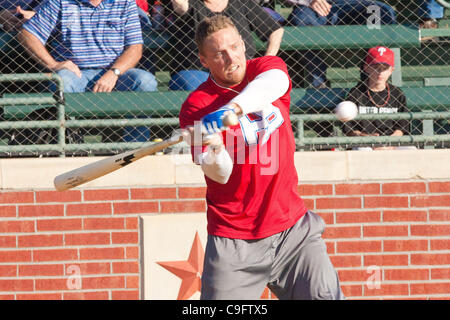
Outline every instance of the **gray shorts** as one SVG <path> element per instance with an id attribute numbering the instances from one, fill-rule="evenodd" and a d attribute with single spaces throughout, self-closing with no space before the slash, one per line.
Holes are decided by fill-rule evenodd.
<path id="1" fill-rule="evenodd" d="M 255 300 L 260 298 L 266 285 L 280 299 L 324 299 L 335 300 L 344 299 L 339 283 L 339 279 L 326 251 L 326 246 L 321 236 L 325 227 L 324 219 L 309 210 L 294 226 L 282 232 L 266 238 L 254 240 L 233 239 L 209 235 L 206 248 L 202 281 L 201 300 L 224 299 Z"/>

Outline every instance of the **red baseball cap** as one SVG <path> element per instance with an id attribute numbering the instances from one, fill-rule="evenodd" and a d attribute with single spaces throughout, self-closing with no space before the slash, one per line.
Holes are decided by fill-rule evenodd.
<path id="1" fill-rule="evenodd" d="M 372 48 L 368 50 L 368 53 L 366 59 L 366 63 L 369 65 L 377 64 L 379 63 L 383 63 L 388 65 L 394 67 L 394 52 L 388 48 L 386 47 L 381 46 L 377 46 Z"/>

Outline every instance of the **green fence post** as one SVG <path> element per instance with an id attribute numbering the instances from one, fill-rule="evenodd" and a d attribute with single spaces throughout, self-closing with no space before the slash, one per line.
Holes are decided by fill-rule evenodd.
<path id="1" fill-rule="evenodd" d="M 65 106 L 64 93 L 63 82 L 60 76 L 56 74 L 52 74 L 52 79 L 56 81 L 57 85 L 57 91 L 54 93 L 54 97 L 57 102 L 57 111 L 58 109 L 57 119 L 59 123 L 58 130 L 58 145 L 61 151 L 59 157 L 65 157 L 65 137 L 66 133 L 65 118 L 66 120 L 65 111 Z"/>

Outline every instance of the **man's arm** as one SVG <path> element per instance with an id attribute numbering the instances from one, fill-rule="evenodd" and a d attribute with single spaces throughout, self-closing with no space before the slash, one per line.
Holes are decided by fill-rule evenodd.
<path id="1" fill-rule="evenodd" d="M 78 67 L 72 61 L 68 60 L 60 62 L 56 61 L 37 37 L 25 29 L 22 29 L 18 36 L 20 42 L 30 55 L 34 59 L 43 66 L 47 68 L 52 71 L 57 71 L 63 69 L 67 69 L 73 72 L 78 76 L 81 77 L 81 72 Z"/>
<path id="2" fill-rule="evenodd" d="M 19 15 L 20 13 L 23 17 L 23 21 L 24 20 L 26 21 L 32 18 L 36 13 L 34 10 L 25 10 L 20 7 L 21 6 L 17 6 L 16 10 Z"/>
<path id="3" fill-rule="evenodd" d="M 301 5 L 308 6 L 321 16 L 326 16 L 330 13 L 331 7 L 331 5 L 326 1 L 328 0 L 285 0 L 285 2 L 291 5 Z"/>
<path id="4" fill-rule="evenodd" d="M 210 128 L 217 128 L 218 131 L 221 130 L 220 126 L 212 124 L 217 121 L 222 117 L 231 109 L 238 115 L 261 111 L 272 102 L 284 95 L 289 88 L 290 82 L 286 73 L 278 69 L 271 69 L 260 74 L 246 86 L 242 92 L 230 101 L 228 105 L 210 114 L 212 120 L 210 124 L 205 124 L 205 118 L 203 118 L 203 125 Z M 214 143 L 207 139 L 202 141 L 203 145 L 208 145 L 208 150 L 201 155 L 201 163 L 202 171 L 211 179 L 219 183 L 224 184 L 228 181 L 233 169 L 233 163 L 228 153 L 223 146 L 222 136 L 218 136 Z M 217 113 L 217 119 L 214 117 Z M 210 136 L 218 135 L 216 133 Z"/>
<path id="5" fill-rule="evenodd" d="M 230 102 L 230 104 L 234 104 L 235 111 L 241 110 L 242 115 L 254 112 L 262 111 L 266 106 L 284 95 L 289 88 L 290 83 L 288 75 L 283 71 L 279 69 L 272 69 L 261 73 L 257 76 L 234 98 Z M 241 113 L 237 112 L 235 113 L 239 114 Z"/>
<path id="6" fill-rule="evenodd" d="M 202 170 L 207 177 L 216 182 L 222 184 L 226 184 L 228 181 L 233 169 L 233 162 L 230 156 L 223 143 L 222 137 L 220 133 L 218 133 L 208 136 L 203 139 L 203 143 L 207 143 L 207 151 L 200 155 L 201 166 Z"/>
<path id="7" fill-rule="evenodd" d="M 39 4 L 39 10 L 34 14 L 28 16 L 30 19 L 25 22 L 21 31 L 18 36 L 18 38 L 24 48 L 29 52 L 30 56 L 43 66 L 52 71 L 57 71 L 63 69 L 67 69 L 75 73 L 79 77 L 81 77 L 81 72 L 78 67 L 73 62 L 69 60 L 58 62 L 53 58 L 45 47 L 45 45 L 50 35 L 57 25 L 59 20 L 60 10 L 60 0 L 48 0 Z"/>
<path id="8" fill-rule="evenodd" d="M 403 136 L 403 132 L 401 130 L 397 129 L 390 135 L 393 136 Z"/>
<path id="9" fill-rule="evenodd" d="M 317 14 L 324 17 L 328 15 L 330 12 L 332 6 L 325 0 L 312 0 L 310 4 L 309 3 L 310 8 L 314 10 Z"/>
<path id="10" fill-rule="evenodd" d="M 233 112 L 237 114 L 238 116 L 250 113 L 262 111 L 266 108 L 270 106 L 271 103 L 285 94 L 289 88 L 290 84 L 289 78 L 286 73 L 279 69 L 272 69 L 261 73 L 252 80 L 236 97 L 231 100 L 224 106 L 202 118 L 202 129 L 204 133 L 211 134 L 216 132 L 220 132 L 223 128 L 223 119 L 228 113 Z"/>
<path id="11" fill-rule="evenodd" d="M 273 32 L 272 33 L 269 37 L 266 51 L 265 55 L 269 55 L 276 56 L 280 47 L 282 39 L 284 33 L 284 29 L 283 28 L 279 28 Z"/>
<path id="12" fill-rule="evenodd" d="M 114 88 L 117 82 L 118 78 L 111 69 L 116 68 L 120 70 L 122 74 L 137 65 L 142 56 L 142 44 L 134 44 L 127 47 L 119 57 L 115 61 L 111 67 L 96 83 L 93 88 L 93 92 L 111 92 Z"/>
<path id="13" fill-rule="evenodd" d="M 227 183 L 233 169 L 233 162 L 229 154 L 224 145 L 222 135 L 221 133 L 217 133 L 206 135 L 201 132 L 201 127 L 195 125 L 184 128 L 186 129 L 183 134 L 184 141 L 194 148 L 202 148 L 207 147 L 198 154 L 194 151 L 193 157 L 194 163 L 201 166 L 203 173 L 210 179 L 218 183 L 223 184 Z"/>
<path id="14" fill-rule="evenodd" d="M 258 75 L 234 98 L 225 106 L 216 111 L 209 114 L 202 119 L 202 123 L 203 131 L 207 131 L 212 134 L 204 128 L 209 128 L 213 131 L 218 132 L 222 129 L 220 124 L 228 112 L 234 112 L 239 115 L 261 111 L 270 104 L 284 95 L 288 90 L 290 86 L 290 81 L 288 75 L 280 69 L 274 68 L 263 72 Z M 222 183 L 226 183 L 231 175 L 233 167 L 232 161 L 227 151 L 223 149 L 223 142 L 221 136 L 219 141 L 215 144 L 202 141 L 203 146 L 209 144 L 208 151 L 202 154 L 202 158 L 210 161 L 202 161 L 202 170 L 208 177 L 217 182 Z M 202 135 L 201 131 L 196 134 Z M 192 134 L 195 128 L 192 128 Z"/>

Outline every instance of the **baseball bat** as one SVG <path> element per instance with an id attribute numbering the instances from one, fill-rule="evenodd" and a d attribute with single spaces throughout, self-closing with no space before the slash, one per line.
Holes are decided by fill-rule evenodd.
<path id="1" fill-rule="evenodd" d="M 56 176 L 54 180 L 54 185 L 57 191 L 62 191 L 67 190 L 93 180 L 124 167 L 133 162 L 145 156 L 154 154 L 166 148 L 181 142 L 183 140 L 183 136 L 181 133 L 180 135 L 154 144 L 137 149 L 124 152 L 89 164 Z M 223 122 L 226 127 L 238 124 L 238 119 L 235 113 L 226 115 Z"/>

